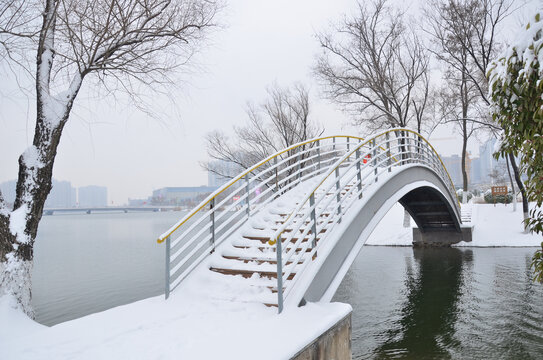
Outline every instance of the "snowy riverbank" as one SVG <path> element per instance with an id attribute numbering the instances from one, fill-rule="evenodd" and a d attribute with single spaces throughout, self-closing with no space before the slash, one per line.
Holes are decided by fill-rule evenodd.
<path id="1" fill-rule="evenodd" d="M 207 280 L 192 277 L 165 302 L 162 296 L 147 299 L 49 327 L 38 324 L 13 308 L 9 298 L 0 298 L 0 359 L 102 359 L 106 358 L 155 359 L 256 359 L 285 359 L 289 358 L 323 332 L 350 312 L 351 308 L 348 304 L 332 303 L 311 303 L 301 308 L 289 309 L 277 317 L 276 309 L 253 303 L 234 303 L 219 299 L 220 295 L 210 293 L 205 284 Z M 494 247 L 499 246 L 540 246 L 542 235 L 523 234 L 521 222 L 522 214 L 519 205 L 516 213 L 512 213 L 513 205 L 468 205 L 463 212 L 471 215 L 471 221 L 474 226 L 473 242 L 456 244 L 456 246 Z M 411 246 L 412 229 L 403 227 L 403 208 L 397 203 L 383 219 L 368 240 L 367 245 L 398 246 Z"/>
<path id="2" fill-rule="evenodd" d="M 197 359 L 288 359 L 349 313 L 352 309 L 348 304 L 334 303 L 310 304 L 300 308 L 286 310 L 278 317 L 276 308 L 269 308 L 261 304 L 246 304 L 199 298 L 188 292 L 179 291 L 166 302 L 162 296 L 140 301 L 49 327 L 38 324 L 10 306 L 10 298 L 0 298 L 0 359 Z"/>
<path id="3" fill-rule="evenodd" d="M 518 203 L 516 212 L 513 212 L 513 204 L 499 204 L 495 206 L 491 204 L 468 204 L 464 210 L 471 214 L 471 224 L 473 228 L 473 242 L 462 242 L 452 246 L 479 247 L 540 247 L 543 240 L 543 236 L 523 232 L 522 219 L 522 204 Z M 382 220 L 368 239 L 365 245 L 386 246 L 412 246 L 412 228 L 403 228 L 403 207 L 397 203 Z M 410 225 L 414 225 L 412 219 Z"/>

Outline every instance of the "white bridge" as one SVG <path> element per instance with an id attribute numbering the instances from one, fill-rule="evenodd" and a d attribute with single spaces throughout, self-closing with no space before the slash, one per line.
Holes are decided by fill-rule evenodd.
<path id="1" fill-rule="evenodd" d="M 368 237 L 381 219 L 395 203 L 401 202 L 419 227 L 414 240 L 417 244 L 449 244 L 470 238 L 462 232 L 459 205 L 451 179 L 434 148 L 419 134 L 407 129 L 391 129 L 367 140 L 353 136 L 334 136 L 318 138 L 294 145 L 273 155 L 250 168 L 216 191 L 159 238 L 158 243 L 166 242 L 165 298 L 191 276 L 203 276 L 206 287 L 217 286 L 221 297 L 233 301 L 258 302 L 277 307 L 280 313 L 285 306 L 297 306 L 307 301 L 329 301 Z"/>

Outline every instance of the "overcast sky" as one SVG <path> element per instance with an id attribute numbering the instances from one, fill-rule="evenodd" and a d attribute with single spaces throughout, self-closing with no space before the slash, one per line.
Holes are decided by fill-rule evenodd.
<path id="1" fill-rule="evenodd" d="M 210 43 L 196 59 L 200 66 L 193 69 L 190 76 L 167 96 L 160 94 L 146 93 L 150 107 L 158 115 L 151 117 L 137 110 L 121 94 L 117 98 L 97 99 L 88 83 L 76 101 L 73 114 L 65 128 L 54 166 L 54 178 L 71 181 L 72 186 L 100 185 L 108 187 L 109 202 L 118 205 L 126 203 L 128 198 L 147 198 L 154 189 L 169 186 L 192 186 L 207 185 L 207 173 L 201 169 L 199 162 L 207 160 L 204 139 L 206 133 L 216 129 L 231 132 L 232 126 L 246 121 L 245 109 L 247 101 L 260 102 L 264 100 L 266 87 L 275 82 L 284 87 L 299 80 L 311 88 L 312 114 L 326 128 L 326 134 L 359 133 L 357 129 L 350 126 L 348 117 L 324 99 L 310 71 L 319 49 L 314 32 L 326 29 L 330 21 L 339 19 L 342 14 L 351 12 L 357 4 L 352 0 L 230 0 L 219 19 L 227 26 L 212 35 Z M 17 157 L 31 144 L 34 126 L 34 100 L 22 95 L 16 82 L 7 75 L 0 84 L 0 182 L 16 179 L 18 168 Z M 435 132 L 433 143 L 439 152 L 445 155 L 460 152 L 460 142 L 447 139 L 454 136 L 449 128 Z M 535 6 L 538 1 L 531 1 L 526 9 L 510 22 L 513 29 Z M 472 143 L 472 153 L 477 154 L 478 143 Z"/>

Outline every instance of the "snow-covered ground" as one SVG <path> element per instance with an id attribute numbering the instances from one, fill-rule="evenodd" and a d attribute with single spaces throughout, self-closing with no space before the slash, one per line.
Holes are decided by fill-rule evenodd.
<path id="1" fill-rule="evenodd" d="M 298 351 L 350 312 L 351 308 L 348 304 L 332 303 L 312 303 L 300 308 L 286 309 L 281 315 L 277 315 L 277 309 L 255 303 L 231 302 L 205 289 L 209 279 L 190 276 L 172 295 L 167 302 L 161 297 L 151 298 L 49 327 L 38 324 L 13 308 L 11 299 L 6 297 L 0 298 L 0 359 L 101 359 L 105 358 L 156 359 L 288 359 Z M 524 234 L 521 225 L 522 211 L 519 205 L 516 213 L 512 213 L 513 205 L 501 205 L 469 205 L 464 208 L 464 217 L 471 220 L 474 229 L 472 243 L 461 243 L 456 246 L 540 246 L 542 235 Z M 367 245 L 388 245 L 411 246 L 411 228 L 403 228 L 403 208 L 397 203 L 383 219 L 368 240 Z M 235 280 L 228 286 L 235 286 Z"/>
<path id="2" fill-rule="evenodd" d="M 350 305 L 338 303 L 311 303 L 304 307 L 285 310 L 281 315 L 277 315 L 277 309 L 254 303 L 239 303 L 195 297 L 187 287 L 176 292 L 167 302 L 162 296 L 144 300 L 49 327 L 38 324 L 11 307 L 8 297 L 0 298 L 0 359 L 288 359 L 349 313 L 351 309 Z"/>
<path id="3" fill-rule="evenodd" d="M 464 205 L 462 213 L 471 214 L 471 223 L 473 227 L 472 242 L 462 242 L 452 246 L 485 247 L 540 247 L 543 240 L 543 236 L 523 232 L 522 217 L 522 206 L 519 202 L 515 213 L 512 204 L 499 204 L 495 206 L 491 204 L 472 204 Z M 396 246 L 412 246 L 412 228 L 403 228 L 403 207 L 397 203 L 382 220 L 367 240 L 366 245 Z M 414 225 L 413 219 L 410 224 Z"/>

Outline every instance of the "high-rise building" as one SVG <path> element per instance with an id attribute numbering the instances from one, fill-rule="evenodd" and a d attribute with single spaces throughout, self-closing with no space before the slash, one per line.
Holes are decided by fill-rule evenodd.
<path id="1" fill-rule="evenodd" d="M 481 183 L 492 183 L 493 180 L 490 174 L 492 174 L 494 170 L 499 170 L 506 169 L 506 160 L 501 156 L 498 161 L 494 157 L 495 150 L 497 139 L 495 138 L 490 138 L 489 140 L 479 147 L 480 163 L 480 173 Z"/>
<path id="2" fill-rule="evenodd" d="M 440 156 L 448 172 L 455 187 L 459 188 L 463 186 L 462 165 L 461 157 L 455 154 L 449 157 Z M 469 161 L 467 161 L 467 170 L 469 174 Z M 468 174 L 468 180 L 469 176 Z"/>
<path id="3" fill-rule="evenodd" d="M 490 182 L 489 174 L 491 174 L 496 165 L 496 161 L 493 156 L 495 143 L 496 143 L 496 138 L 492 138 L 479 147 L 480 167 L 481 181 L 485 183 Z"/>
<path id="4" fill-rule="evenodd" d="M 90 186 L 80 187 L 78 190 L 78 198 L 80 207 L 103 207 L 107 206 L 107 187 L 91 185 Z"/>
<path id="5" fill-rule="evenodd" d="M 470 183 L 471 184 L 479 184 L 482 182 L 481 171 L 481 159 L 479 158 L 475 158 L 471 160 Z"/>
<path id="6" fill-rule="evenodd" d="M 44 208 L 68 208 L 76 206 L 76 189 L 72 187 L 70 181 L 60 181 L 52 178 L 52 188 L 45 202 Z M 15 201 L 16 189 L 16 180 L 11 180 L 0 184 L 0 188 L 5 200 L 9 205 Z"/>
<path id="7" fill-rule="evenodd" d="M 70 181 L 59 181 L 53 178 L 51 191 L 49 194 L 45 203 L 45 208 L 68 208 L 74 206 L 76 202 L 74 194 L 75 190 L 71 185 Z"/>
<path id="8" fill-rule="evenodd" d="M 67 181 L 61 181 L 54 179 L 52 181 L 52 188 L 45 202 L 45 208 L 69 208 L 77 206 L 77 198 L 76 194 L 79 193 L 79 206 L 84 207 L 103 207 L 107 206 L 107 188 L 99 186 L 88 186 L 79 188 L 79 190 L 71 186 L 71 182 Z M 11 204 L 15 201 L 16 180 L 11 180 L 0 184 L 0 190 L 6 203 Z"/>

